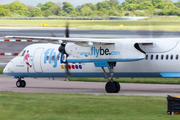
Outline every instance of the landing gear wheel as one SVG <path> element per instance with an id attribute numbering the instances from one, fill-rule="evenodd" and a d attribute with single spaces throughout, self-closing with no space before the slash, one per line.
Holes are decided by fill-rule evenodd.
<path id="1" fill-rule="evenodd" d="M 26 86 L 26 82 L 23 80 L 19 80 L 16 82 L 16 86 L 19 88 L 20 87 L 25 87 Z"/>
<path id="2" fill-rule="evenodd" d="M 18 80 L 16 83 L 17 88 L 18 87 L 21 87 L 22 85 L 21 80 Z"/>
<path id="3" fill-rule="evenodd" d="M 114 93 L 118 93 L 120 90 L 120 84 L 118 82 L 114 81 L 115 86 L 115 90 Z"/>
<path id="4" fill-rule="evenodd" d="M 109 82 L 106 83 L 105 89 L 107 93 L 114 93 L 115 89 L 116 90 L 114 82 L 109 81 Z"/>
<path id="5" fill-rule="evenodd" d="M 21 82 L 21 87 L 25 87 L 26 85 L 26 83 L 23 79 Z"/>

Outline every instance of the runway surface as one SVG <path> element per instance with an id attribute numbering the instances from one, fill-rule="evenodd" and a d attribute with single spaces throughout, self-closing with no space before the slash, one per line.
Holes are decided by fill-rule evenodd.
<path id="1" fill-rule="evenodd" d="M 17 88 L 15 84 L 16 83 L 16 79 L 13 79 L 13 77 L 6 76 L 4 75 L 0 75 L 0 91 L 11 91 L 15 92 L 32 93 L 69 93 L 76 94 L 74 93 L 85 94 L 89 94 L 100 95 L 104 94 L 111 95 L 131 95 L 150 96 L 165 96 L 169 95 L 174 96 L 180 96 L 180 85 L 159 84 L 142 84 L 124 83 L 120 83 L 121 87 L 121 91 L 118 93 L 106 93 L 105 90 L 105 82 L 70 82 L 64 81 L 64 78 L 55 78 L 55 80 L 47 78 L 36 78 L 38 79 L 32 78 L 25 78 L 25 79 L 27 86 L 24 88 Z"/>
<path id="2" fill-rule="evenodd" d="M 180 31 L 163 31 L 139 30 L 111 30 L 93 29 L 79 29 L 71 28 L 69 29 L 70 33 L 70 37 L 88 37 L 92 38 L 96 37 L 109 38 L 160 38 L 169 38 L 180 37 Z M 65 33 L 65 28 L 46 27 L 0 27 L 0 37 L 7 36 L 35 36 L 52 37 L 50 36 L 64 37 Z"/>

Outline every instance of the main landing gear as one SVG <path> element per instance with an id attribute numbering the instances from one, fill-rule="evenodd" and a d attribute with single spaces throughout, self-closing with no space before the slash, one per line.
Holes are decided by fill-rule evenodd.
<path id="1" fill-rule="evenodd" d="M 116 64 L 117 63 L 112 62 L 114 63 L 109 63 L 109 67 L 108 67 L 110 72 L 111 78 L 111 80 L 109 80 L 109 77 L 108 77 L 106 72 L 103 66 L 102 68 L 105 75 L 108 80 L 108 82 L 106 84 L 105 89 L 107 93 L 118 93 L 120 90 L 120 84 L 118 82 L 114 81 L 113 80 L 113 76 L 114 68 Z"/>
<path id="2" fill-rule="evenodd" d="M 18 78 L 17 83 L 16 81 L 16 85 L 19 89 L 19 87 L 25 87 L 26 86 L 26 82 L 23 80 L 20 79 L 22 78 Z"/>

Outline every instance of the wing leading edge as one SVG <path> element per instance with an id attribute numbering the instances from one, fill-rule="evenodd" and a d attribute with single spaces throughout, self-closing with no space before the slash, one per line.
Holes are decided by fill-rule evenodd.
<path id="1" fill-rule="evenodd" d="M 94 44 L 93 45 L 97 44 L 102 45 L 112 45 L 116 43 L 111 41 L 112 40 L 100 39 L 96 39 L 80 38 L 64 38 L 60 37 L 62 38 L 58 37 L 41 37 L 25 36 L 6 36 L 3 38 L 16 39 L 23 39 L 38 40 L 52 41 L 57 40 L 55 41 L 60 41 L 61 43 L 65 43 L 70 42 L 74 43 L 78 45 L 86 44 L 90 44 L 90 42 Z"/>

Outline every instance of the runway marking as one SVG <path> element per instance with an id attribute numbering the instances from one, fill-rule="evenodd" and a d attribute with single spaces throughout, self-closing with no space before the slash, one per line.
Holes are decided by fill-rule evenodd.
<path id="1" fill-rule="evenodd" d="M 0 53 L 0 56 L 16 56 L 20 53 Z"/>
<path id="2" fill-rule="evenodd" d="M 15 39 L 17 40 L 4 39 L 5 40 L 0 40 L 0 42 L 45 42 L 47 41 L 37 40 L 25 40 Z"/>

